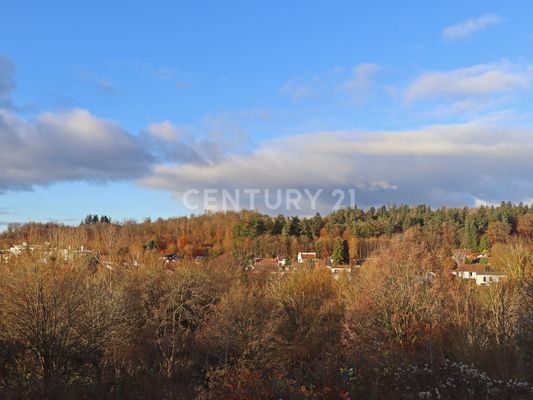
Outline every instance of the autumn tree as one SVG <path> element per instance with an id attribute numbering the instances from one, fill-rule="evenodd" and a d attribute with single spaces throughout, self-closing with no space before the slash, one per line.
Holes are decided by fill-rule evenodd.
<path id="1" fill-rule="evenodd" d="M 376 259 L 363 265 L 361 272 L 348 299 L 345 333 L 346 341 L 355 353 L 362 352 L 370 357 L 374 354 L 381 356 L 399 354 L 406 356 L 421 351 L 427 361 L 431 360 L 432 354 L 437 352 L 439 342 L 438 335 L 447 323 L 443 311 L 446 292 L 442 288 L 446 281 L 434 279 L 435 276 L 440 276 L 438 260 L 427 245 L 420 231 L 410 231 L 404 238 L 395 238 L 388 248 L 383 249 Z"/>
<path id="2" fill-rule="evenodd" d="M 487 235 L 491 245 L 498 243 L 505 243 L 509 238 L 511 231 L 511 227 L 508 223 L 499 221 L 489 223 L 488 228 Z"/>
<path id="3" fill-rule="evenodd" d="M 338 334 L 342 318 L 343 312 L 339 294 L 329 273 L 323 269 L 301 271 L 287 276 L 282 279 L 273 281 L 267 293 L 267 297 L 273 304 L 272 318 L 275 325 L 275 332 L 280 338 L 275 357 L 279 369 L 291 372 L 292 376 L 304 381 L 326 375 L 330 368 L 335 368 L 335 361 L 340 344 Z"/>
<path id="4" fill-rule="evenodd" d="M 533 239 L 533 213 L 528 213 L 530 214 L 525 214 L 518 217 L 517 219 L 517 223 L 516 230 L 518 234 L 519 235 L 525 238 L 530 240 Z"/>
<path id="5" fill-rule="evenodd" d="M 223 282 L 214 280 L 213 276 L 198 267 L 192 266 L 177 270 L 175 274 L 166 276 L 155 275 L 155 280 L 147 282 L 149 290 L 145 293 L 150 296 L 145 299 L 146 316 L 154 336 L 153 341 L 160 357 L 160 370 L 166 376 L 171 377 L 178 368 L 186 368 L 190 349 L 189 345 L 193 335 L 208 315 L 221 293 Z"/>
<path id="6" fill-rule="evenodd" d="M 100 379 L 105 355 L 114 345 L 123 341 L 128 337 L 128 330 L 127 310 L 122 307 L 122 303 L 118 298 L 119 293 L 111 293 L 109 283 L 105 277 L 92 275 L 87 269 L 74 267 L 66 268 L 60 265 L 36 264 L 30 260 L 21 263 L 6 276 L 1 285 L 2 320 L 0 324 L 0 341 L 12 342 L 18 351 L 13 356 L 20 374 L 31 383 L 42 383 L 45 390 L 50 390 L 59 385 L 63 385 L 81 377 Z"/>

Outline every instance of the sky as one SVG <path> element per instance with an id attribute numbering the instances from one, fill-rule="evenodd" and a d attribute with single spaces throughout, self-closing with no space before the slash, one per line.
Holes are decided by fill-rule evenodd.
<path id="1" fill-rule="evenodd" d="M 7 0 L 0 5 L 0 231 L 12 222 L 47 221 L 76 224 L 88 214 L 109 214 L 116 221 L 184 215 L 222 207 L 220 192 L 258 191 L 253 208 L 273 213 L 301 214 L 331 211 L 340 196 L 361 207 L 400 203 L 439 206 L 476 206 L 504 201 L 533 202 L 533 2 L 461 1 L 432 2 L 422 1 L 267 1 L 43 1 Z M 276 192 L 320 193 L 313 206 L 304 193 L 301 208 L 269 208 L 267 200 Z M 216 194 L 206 202 L 206 190 Z"/>

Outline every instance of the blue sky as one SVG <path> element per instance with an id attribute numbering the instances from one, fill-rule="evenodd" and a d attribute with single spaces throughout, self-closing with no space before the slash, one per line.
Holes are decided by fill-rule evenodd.
<path id="1" fill-rule="evenodd" d="M 0 230 L 9 222 L 34 220 L 76 223 L 88 213 L 109 214 L 115 219 L 178 216 L 191 212 L 180 201 L 185 190 L 196 188 L 356 188 L 360 206 L 403 202 L 439 205 L 478 205 L 506 200 L 530 202 L 533 197 L 533 163 L 528 155 L 533 148 L 532 100 L 533 76 L 533 4 L 522 2 L 469 1 L 426 2 L 276 1 L 176 2 L 32 1 L 6 1 L 1 5 L 0 28 Z"/>

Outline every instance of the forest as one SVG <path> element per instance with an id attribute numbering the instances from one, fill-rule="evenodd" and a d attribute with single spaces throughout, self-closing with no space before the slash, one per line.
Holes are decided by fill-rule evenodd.
<path id="1" fill-rule="evenodd" d="M 497 206 L 433 209 L 425 205 L 341 209 L 324 216 L 296 217 L 270 216 L 254 211 L 215 213 L 167 219 L 117 222 L 108 216 L 89 215 L 77 226 L 46 223 L 10 224 L 0 239 L 0 398 L 134 399 L 533 399 L 533 207 L 505 202 Z M 452 274 L 465 264 L 479 262 L 505 275 L 503 281 L 481 286 Z M 346 256 L 333 257 L 333 262 L 354 265 L 350 272 L 336 276 L 320 264 L 296 262 L 298 252 L 316 252 L 319 259 L 328 259 L 339 252 L 339 242 L 346 248 Z M 272 266 L 248 270 L 249 264 L 260 258 L 283 258 L 296 267 L 287 272 Z M 13 245 L 22 250 L 13 256 Z"/>

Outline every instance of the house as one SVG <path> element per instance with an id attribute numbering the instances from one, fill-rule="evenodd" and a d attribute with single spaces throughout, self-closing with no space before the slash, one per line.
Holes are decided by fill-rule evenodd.
<path id="1" fill-rule="evenodd" d="M 297 257 L 298 263 L 310 262 L 315 260 L 317 257 L 317 253 L 315 252 L 299 252 Z"/>
<path id="2" fill-rule="evenodd" d="M 177 262 L 179 258 L 178 257 L 176 253 L 172 253 L 164 256 L 161 258 L 166 262 L 164 263 Z"/>
<path id="3" fill-rule="evenodd" d="M 271 268 L 277 268 L 278 266 L 278 259 L 276 258 L 255 258 L 254 261 L 254 267 Z"/>
<path id="4" fill-rule="evenodd" d="M 468 262 L 470 264 L 481 263 L 488 260 L 488 255 L 474 252 L 470 249 L 453 249 L 452 252 L 452 258 L 455 262 L 458 267 Z"/>
<path id="5" fill-rule="evenodd" d="M 481 286 L 482 285 L 488 285 L 492 283 L 496 283 L 505 278 L 505 274 L 496 272 L 481 272 L 483 273 L 478 273 L 476 276 L 476 284 Z"/>
<path id="6" fill-rule="evenodd" d="M 505 278 L 505 274 L 498 272 L 487 271 L 487 264 L 465 264 L 456 270 L 451 272 L 456 276 L 463 279 L 474 280 L 478 286 L 487 285 L 498 282 Z"/>
<path id="7" fill-rule="evenodd" d="M 197 263 L 203 263 L 207 261 L 207 256 L 201 255 L 199 255 L 194 258 L 195 262 L 195 263 L 199 264 Z"/>
<path id="8" fill-rule="evenodd" d="M 28 244 L 24 243 L 21 245 L 13 245 L 9 250 L 11 254 L 15 256 L 19 256 L 22 255 L 22 254 L 27 247 L 27 245 Z"/>
<path id="9" fill-rule="evenodd" d="M 457 276 L 463 279 L 471 279 L 475 280 L 478 273 L 482 273 L 486 271 L 487 266 L 482 264 L 463 264 L 458 268 L 454 271 L 452 273 Z"/>
<path id="10" fill-rule="evenodd" d="M 337 265 L 335 266 L 331 265 L 327 265 L 326 268 L 333 274 L 343 273 L 348 272 L 348 273 L 352 272 L 352 269 L 350 265 Z"/>

